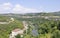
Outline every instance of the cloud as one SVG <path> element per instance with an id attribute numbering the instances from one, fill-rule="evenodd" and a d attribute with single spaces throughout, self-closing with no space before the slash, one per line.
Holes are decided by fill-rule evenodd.
<path id="1" fill-rule="evenodd" d="M 36 9 L 30 8 L 27 8 L 19 4 L 16 4 L 14 5 L 10 3 L 2 3 L 4 4 L 0 4 L 0 13 L 27 13 L 34 12 L 32 13 L 36 12 L 40 12 Z"/>
<path id="2" fill-rule="evenodd" d="M 34 12 L 38 12 L 38 10 L 30 8 L 26 8 L 18 4 L 17 3 L 13 9 L 13 12 L 16 13 L 16 12 L 21 13 L 27 13 Z"/>
<path id="3" fill-rule="evenodd" d="M 0 13 L 8 13 L 12 8 L 12 4 L 8 3 L 2 3 L 4 4 L 0 4 Z"/>

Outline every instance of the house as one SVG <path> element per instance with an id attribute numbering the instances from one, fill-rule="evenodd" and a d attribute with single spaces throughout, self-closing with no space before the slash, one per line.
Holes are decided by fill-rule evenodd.
<path id="1" fill-rule="evenodd" d="M 24 21 L 22 22 L 24 27 L 25 28 L 21 29 L 17 28 L 13 30 L 12 31 L 9 38 L 15 38 L 15 36 L 18 36 L 16 35 L 20 34 L 22 38 L 25 30 L 27 34 L 28 24 Z"/>
<path id="2" fill-rule="evenodd" d="M 10 23 L 14 21 L 14 18 L 10 18 L 9 23 Z"/>
<path id="3" fill-rule="evenodd" d="M 11 21 L 14 21 L 14 18 L 11 18 Z"/>
<path id="4" fill-rule="evenodd" d="M 17 34 L 23 35 L 24 34 L 24 30 L 18 29 L 19 28 L 12 30 L 12 31 L 9 38 L 15 38 L 15 36 L 19 35 Z"/>

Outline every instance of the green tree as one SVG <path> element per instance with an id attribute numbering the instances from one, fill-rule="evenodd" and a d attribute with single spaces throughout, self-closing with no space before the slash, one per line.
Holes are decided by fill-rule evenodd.
<path id="1" fill-rule="evenodd" d="M 15 37 L 17 38 L 21 38 L 19 34 Z"/>

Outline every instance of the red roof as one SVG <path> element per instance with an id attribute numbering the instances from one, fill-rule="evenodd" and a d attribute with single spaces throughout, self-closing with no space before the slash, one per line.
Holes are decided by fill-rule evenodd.
<path id="1" fill-rule="evenodd" d="M 13 32 L 21 31 L 20 30 L 20 29 L 14 29 Z"/>

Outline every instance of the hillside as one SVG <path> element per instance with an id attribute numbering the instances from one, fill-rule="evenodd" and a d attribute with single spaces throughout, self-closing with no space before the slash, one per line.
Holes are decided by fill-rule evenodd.
<path id="1" fill-rule="evenodd" d="M 22 24 L 23 25 L 21 21 L 15 20 L 15 21 L 8 24 L 0 24 L 0 38 L 9 38 L 9 35 L 10 33 L 13 29 L 18 28 L 22 29 L 23 28 Z M 5 17 L 4 16 L 2 20 L 4 20 Z M 7 16 L 6 20 L 8 18 Z"/>
<path id="2" fill-rule="evenodd" d="M 0 17 L 0 22 L 4 23 L 2 22 L 8 22 L 10 24 L 0 24 L 0 38 L 9 38 L 9 36 L 11 33 L 11 31 L 17 28 L 22 29 L 24 28 L 23 23 L 26 24 L 28 24 L 28 28 L 27 31 L 25 30 L 22 38 L 60 38 L 60 13 L 59 15 L 60 12 L 57 13 L 55 12 L 51 13 L 35 13 L 31 14 L 33 13 L 25 14 L 1 14 Z M 21 35 L 17 35 L 16 38 L 19 38 L 17 37 L 21 38 Z M 11 18 L 14 18 L 14 21 L 11 21 Z M 26 21 L 26 23 L 23 22 L 22 24 L 22 21 Z M 58 36 L 57 37 L 57 35 L 58 35 Z"/>

